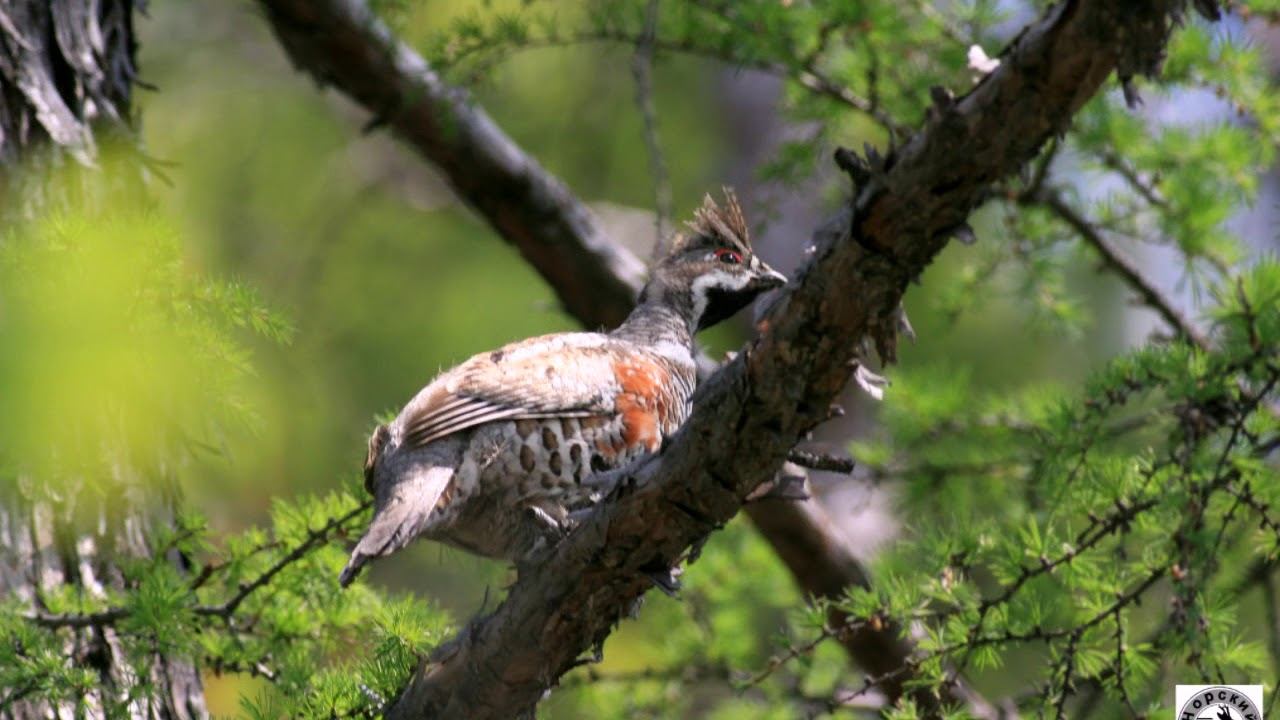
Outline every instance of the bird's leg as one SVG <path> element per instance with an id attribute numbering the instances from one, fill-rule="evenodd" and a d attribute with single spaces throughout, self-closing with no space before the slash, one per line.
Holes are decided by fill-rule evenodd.
<path id="1" fill-rule="evenodd" d="M 540 505 L 531 505 L 526 508 L 527 515 L 542 536 L 554 536 L 558 539 L 568 532 L 568 516 L 558 519 Z M 557 513 L 563 515 L 563 511 Z"/>
<path id="2" fill-rule="evenodd" d="M 568 533 L 573 526 L 571 519 L 564 509 L 554 505 L 528 504 L 520 512 L 520 516 L 516 521 L 519 525 L 516 535 L 523 538 L 520 542 L 525 549 L 516 563 L 518 573 L 522 572 L 522 568 L 534 564 L 544 551 L 558 544 Z"/>

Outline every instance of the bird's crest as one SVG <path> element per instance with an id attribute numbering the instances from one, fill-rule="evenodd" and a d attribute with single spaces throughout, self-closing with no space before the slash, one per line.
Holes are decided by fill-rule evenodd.
<path id="1" fill-rule="evenodd" d="M 702 206 L 695 211 L 693 219 L 685 224 L 690 232 L 679 235 L 673 244 L 672 253 L 678 253 L 700 244 L 713 244 L 723 247 L 731 247 L 747 253 L 751 252 L 749 230 L 742 209 L 732 189 L 725 187 L 723 191 L 725 198 L 724 208 L 718 205 L 709 192 L 705 197 Z"/>

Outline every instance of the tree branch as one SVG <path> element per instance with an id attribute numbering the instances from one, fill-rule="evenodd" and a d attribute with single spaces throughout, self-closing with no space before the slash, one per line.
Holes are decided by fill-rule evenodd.
<path id="1" fill-rule="evenodd" d="M 1138 296 L 1143 304 L 1156 312 L 1169 326 L 1173 331 L 1202 349 L 1209 348 L 1208 338 L 1187 318 L 1176 307 L 1141 271 L 1132 261 L 1127 258 L 1084 216 L 1074 208 L 1055 190 L 1041 188 L 1034 196 L 1027 198 L 1028 202 L 1040 204 L 1073 229 L 1085 242 L 1096 250 L 1105 266 L 1121 278 Z"/>
<path id="2" fill-rule="evenodd" d="M 696 544 L 735 515 L 751 492 L 774 475 L 798 438 L 826 417 L 828 406 L 848 380 L 848 361 L 864 336 L 875 337 L 884 357 L 892 359 L 897 309 L 908 282 L 918 276 L 998 179 L 1017 171 L 1051 135 L 1062 132 L 1070 118 L 1117 68 L 1124 78 L 1156 67 L 1175 9 L 1163 3 L 1117 5 L 1099 0 L 1075 0 L 1057 5 L 1019 36 L 997 68 L 963 98 L 936 108 L 927 128 L 889 158 L 870 158 L 852 205 L 821 228 L 811 261 L 758 327 L 761 336 L 699 389 L 693 416 L 661 455 L 646 462 L 582 526 L 523 573 L 503 604 L 435 652 L 387 714 L 393 718 L 436 717 L 505 718 L 529 713 L 544 692 L 603 640 L 649 588 L 648 570 L 678 563 Z M 443 169 L 460 195 L 523 252 L 556 289 L 570 311 L 589 324 L 615 323 L 629 307 L 639 274 L 563 187 L 523 154 L 457 91 L 449 88 L 411 51 L 397 43 L 359 0 L 261 0 L 272 24 L 295 63 L 356 99 Z"/>
<path id="3" fill-rule="evenodd" d="M 560 182 L 506 136 L 463 90 L 445 84 L 420 56 L 396 40 L 362 0 L 260 0 L 272 28 L 293 62 L 323 85 L 333 84 L 374 115 L 370 126 L 386 125 L 444 172 L 453 190 L 523 254 L 557 293 L 566 310 L 591 325 L 613 325 L 623 320 L 643 281 L 644 265 L 609 240 L 595 215 Z M 580 278 L 591 278 L 599 282 L 583 283 Z"/>
<path id="4" fill-rule="evenodd" d="M 657 126 L 657 114 L 652 81 L 654 54 L 653 44 L 657 28 L 659 8 L 659 0 L 648 0 L 643 34 L 634 51 L 631 64 L 635 87 L 636 103 L 642 119 L 644 140 L 649 159 L 655 198 L 655 238 L 651 253 L 654 263 L 666 254 L 667 236 L 671 229 L 674 213 L 672 191 Z"/>

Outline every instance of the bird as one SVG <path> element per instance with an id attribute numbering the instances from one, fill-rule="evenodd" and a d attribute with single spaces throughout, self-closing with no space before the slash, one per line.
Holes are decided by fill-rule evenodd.
<path id="1" fill-rule="evenodd" d="M 761 294 L 784 285 L 788 280 L 753 253 L 746 221 L 734 193 L 726 187 L 723 207 L 708 194 L 664 257 L 652 269 L 631 314 L 610 332 L 567 332 L 534 337 L 479 354 L 442 373 L 419 391 L 389 424 L 377 426 L 369 439 L 364 469 L 365 487 L 374 497 L 372 519 L 338 578 L 347 587 L 370 560 L 392 554 L 420 536 L 482 556 L 519 563 L 536 549 L 564 535 L 575 513 L 592 507 L 601 499 L 600 485 L 590 480 L 657 452 L 689 416 L 696 382 L 695 334 L 736 314 Z"/>

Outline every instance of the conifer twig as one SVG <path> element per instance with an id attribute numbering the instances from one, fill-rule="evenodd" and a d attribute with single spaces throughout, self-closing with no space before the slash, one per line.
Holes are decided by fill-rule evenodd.
<path id="1" fill-rule="evenodd" d="M 230 619 L 245 600 L 290 565 L 302 559 L 322 545 L 330 541 L 333 532 L 345 525 L 372 506 L 372 501 L 368 500 L 342 515 L 330 519 L 320 528 L 308 531 L 306 537 L 281 558 L 252 580 L 241 584 L 234 595 L 218 605 L 200 605 L 193 608 L 195 614 Z M 110 626 L 130 616 L 130 609 L 126 607 L 111 607 L 91 613 L 50 613 L 39 609 L 25 613 L 24 619 L 36 625 L 52 629 L 96 627 Z M 267 547 L 278 545 L 275 541 L 253 551 L 258 552 Z M 191 590 L 195 590 L 201 583 L 192 585 Z"/>
<path id="2" fill-rule="evenodd" d="M 308 529 L 306 537 L 291 550 L 251 581 L 241 584 L 237 592 L 223 603 L 217 605 L 196 607 L 195 612 L 200 615 L 229 619 L 249 596 L 268 583 L 278 574 L 319 547 L 329 542 L 332 533 L 372 507 L 372 500 L 366 500 L 345 514 L 332 518 L 318 529 Z"/>
<path id="3" fill-rule="evenodd" d="M 655 196 L 655 237 L 650 261 L 655 263 L 665 255 L 667 239 L 674 214 L 671 184 L 658 132 L 657 118 L 652 81 L 652 73 L 654 58 L 654 43 L 656 39 L 660 0 L 649 0 L 646 9 L 644 29 L 635 47 L 631 64 L 635 87 L 636 103 L 642 119 L 644 142 L 647 151 Z"/>
<path id="4" fill-rule="evenodd" d="M 1108 269 L 1114 273 L 1137 294 L 1142 303 L 1156 312 L 1175 332 L 1202 349 L 1209 348 L 1209 340 L 1141 271 L 1134 263 L 1123 255 L 1091 222 L 1068 203 L 1058 191 L 1043 188 L 1028 200 L 1043 206 L 1072 228 L 1082 240 L 1095 249 Z"/>
<path id="5" fill-rule="evenodd" d="M 37 610 L 26 613 L 24 617 L 27 621 L 39 626 L 52 629 L 63 628 L 77 628 L 109 626 L 128 616 L 129 612 L 126 608 L 114 607 L 91 613 L 78 613 L 58 614 Z"/>

